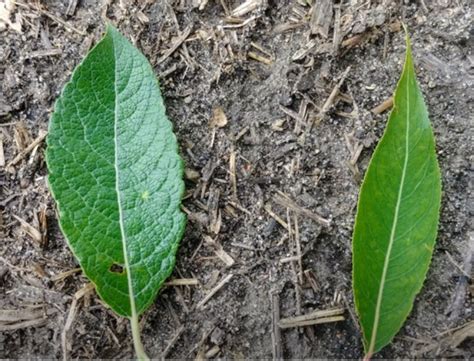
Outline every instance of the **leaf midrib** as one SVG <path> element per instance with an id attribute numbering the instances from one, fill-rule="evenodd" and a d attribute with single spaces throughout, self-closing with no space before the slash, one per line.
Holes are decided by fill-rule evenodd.
<path id="1" fill-rule="evenodd" d="M 409 83 L 410 85 L 409 78 L 410 72 L 407 65 L 406 73 L 406 121 L 405 144 L 405 155 L 398 194 L 390 236 L 389 242 L 385 256 L 383 269 L 378 293 L 373 325 L 369 348 L 367 354 L 370 357 L 374 352 L 380 318 L 380 313 L 385 283 L 393 245 L 399 218 L 399 212 L 403 191 L 408 162 L 409 152 L 409 141 L 410 119 L 410 102 Z"/>
<path id="2" fill-rule="evenodd" d="M 118 77 L 117 70 L 117 61 L 118 57 L 113 35 L 111 36 L 114 55 L 114 158 L 115 180 L 115 189 L 117 196 L 119 218 L 119 222 L 123 251 L 125 272 L 127 276 L 128 291 L 129 295 L 131 314 L 131 319 L 138 320 L 138 315 L 136 309 L 132 279 L 132 278 L 126 243 L 126 238 L 123 217 L 123 212 L 121 204 L 121 194 L 119 184 L 119 176 L 120 172 L 118 166 L 118 129 L 117 131 L 118 123 L 118 94 L 117 81 Z"/>

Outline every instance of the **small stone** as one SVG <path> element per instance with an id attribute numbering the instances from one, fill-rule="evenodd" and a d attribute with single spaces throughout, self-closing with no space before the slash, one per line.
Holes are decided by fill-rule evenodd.
<path id="1" fill-rule="evenodd" d="M 214 344 L 218 346 L 222 345 L 224 341 L 225 333 L 218 327 L 216 327 L 212 333 L 210 337 L 210 341 Z"/>

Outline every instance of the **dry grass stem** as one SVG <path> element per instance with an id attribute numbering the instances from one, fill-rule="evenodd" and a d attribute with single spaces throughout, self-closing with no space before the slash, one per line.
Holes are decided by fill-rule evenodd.
<path id="1" fill-rule="evenodd" d="M 234 275 L 233 274 L 229 274 L 222 280 L 197 304 L 196 309 L 202 309 L 205 304 L 220 290 L 223 286 L 231 280 Z"/>
<path id="2" fill-rule="evenodd" d="M 314 311 L 308 314 L 299 316 L 281 319 L 279 323 L 280 328 L 284 329 L 288 328 L 304 326 L 312 325 L 316 324 L 325 323 L 336 322 L 344 320 L 344 315 L 343 317 L 344 309 L 342 308 L 334 308 L 334 309 Z"/>

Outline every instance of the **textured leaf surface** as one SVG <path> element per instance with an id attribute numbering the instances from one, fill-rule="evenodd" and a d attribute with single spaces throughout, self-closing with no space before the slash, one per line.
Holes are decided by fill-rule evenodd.
<path id="1" fill-rule="evenodd" d="M 106 34 L 78 67 L 56 103 L 47 138 L 47 158 L 50 186 L 58 206 L 61 228 L 86 275 L 93 281 L 100 296 L 118 314 L 129 317 L 136 316 L 146 309 L 154 299 L 160 287 L 173 269 L 177 248 L 185 226 L 185 217 L 179 209 L 184 186 L 182 179 L 183 165 L 177 151 L 177 143 L 165 111 L 157 80 L 146 58 L 110 25 Z"/>
<path id="2" fill-rule="evenodd" d="M 428 269 L 436 238 L 439 215 L 441 192 L 440 173 L 436 157 L 434 138 L 423 97 L 416 81 L 409 40 L 407 37 L 407 50 L 404 68 L 394 96 L 394 108 L 391 112 L 385 132 L 374 153 L 368 168 L 360 193 L 353 239 L 353 287 L 356 306 L 363 332 L 365 349 L 369 357 L 389 343 L 401 327 L 411 310 L 415 296 L 420 290 Z"/>

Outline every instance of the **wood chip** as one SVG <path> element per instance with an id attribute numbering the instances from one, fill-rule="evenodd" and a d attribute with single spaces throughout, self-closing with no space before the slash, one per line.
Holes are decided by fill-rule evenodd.
<path id="1" fill-rule="evenodd" d="M 393 97 L 390 97 L 372 109 L 371 110 L 372 113 L 375 114 L 380 114 L 393 107 Z"/>
<path id="2" fill-rule="evenodd" d="M 205 355 L 205 359 L 209 359 L 217 355 L 220 351 L 220 347 L 216 345 L 214 345 L 214 346 L 207 351 L 206 351 Z"/>
<path id="3" fill-rule="evenodd" d="M 23 150 L 10 162 L 7 164 L 6 169 L 10 168 L 15 165 L 21 160 L 29 153 L 38 145 L 44 140 L 47 134 L 47 132 L 43 130 L 40 130 L 38 137 L 32 142 Z"/>
<path id="4" fill-rule="evenodd" d="M 91 282 L 86 284 L 74 294 L 74 298 L 78 300 L 91 293 L 95 290 L 95 285 Z"/>
<path id="5" fill-rule="evenodd" d="M 248 55 L 249 58 L 257 61 L 267 65 L 271 65 L 273 61 L 269 58 L 267 58 L 256 53 L 257 52 L 249 51 L 247 55 Z"/>
<path id="6" fill-rule="evenodd" d="M 297 61 L 304 58 L 318 43 L 316 39 L 312 39 L 304 45 L 298 50 L 294 53 L 291 59 L 293 60 L 291 61 Z"/>
<path id="7" fill-rule="evenodd" d="M 237 194 L 237 186 L 236 165 L 236 153 L 232 147 L 232 150 L 229 157 L 229 166 L 230 180 L 232 191 L 234 201 L 238 199 Z"/>
<path id="8" fill-rule="evenodd" d="M 325 38 L 328 38 L 330 26 L 332 22 L 333 12 L 333 0 L 318 0 L 313 7 L 312 12 L 310 24 L 311 32 L 313 34 L 318 34 Z"/>
<path id="9" fill-rule="evenodd" d="M 75 12 L 78 2 L 78 0 L 69 0 L 68 6 L 66 11 L 66 15 L 69 16 L 73 16 Z"/>
<path id="10" fill-rule="evenodd" d="M 365 33 L 363 34 L 358 34 L 347 39 L 341 42 L 343 43 L 341 44 L 343 48 L 349 48 L 349 49 L 354 47 L 361 43 L 365 39 L 367 35 Z"/>
<path id="11" fill-rule="evenodd" d="M 27 235 L 31 237 L 34 241 L 40 245 L 42 245 L 42 235 L 40 231 L 28 223 L 28 222 L 21 218 L 15 215 L 13 215 L 14 218 L 19 221 L 23 229 Z"/>
<path id="12" fill-rule="evenodd" d="M 14 322 L 39 319 L 44 317 L 44 311 L 41 309 L 23 309 L 19 310 L 0 310 L 0 322 Z"/>
<path id="13" fill-rule="evenodd" d="M 29 53 L 25 56 L 25 59 L 42 58 L 42 57 L 55 56 L 59 55 L 63 53 L 63 50 L 58 48 L 51 48 L 53 49 L 48 49 L 33 51 Z"/>
<path id="14" fill-rule="evenodd" d="M 213 113 L 211 118 L 209 122 L 209 126 L 213 128 L 221 128 L 228 124 L 228 120 L 222 108 L 220 107 L 216 107 L 213 109 Z"/>
<path id="15" fill-rule="evenodd" d="M 231 16 L 237 17 L 241 17 L 256 9 L 262 5 L 263 5 L 263 0 L 248 0 L 243 3 L 231 11 Z"/>

